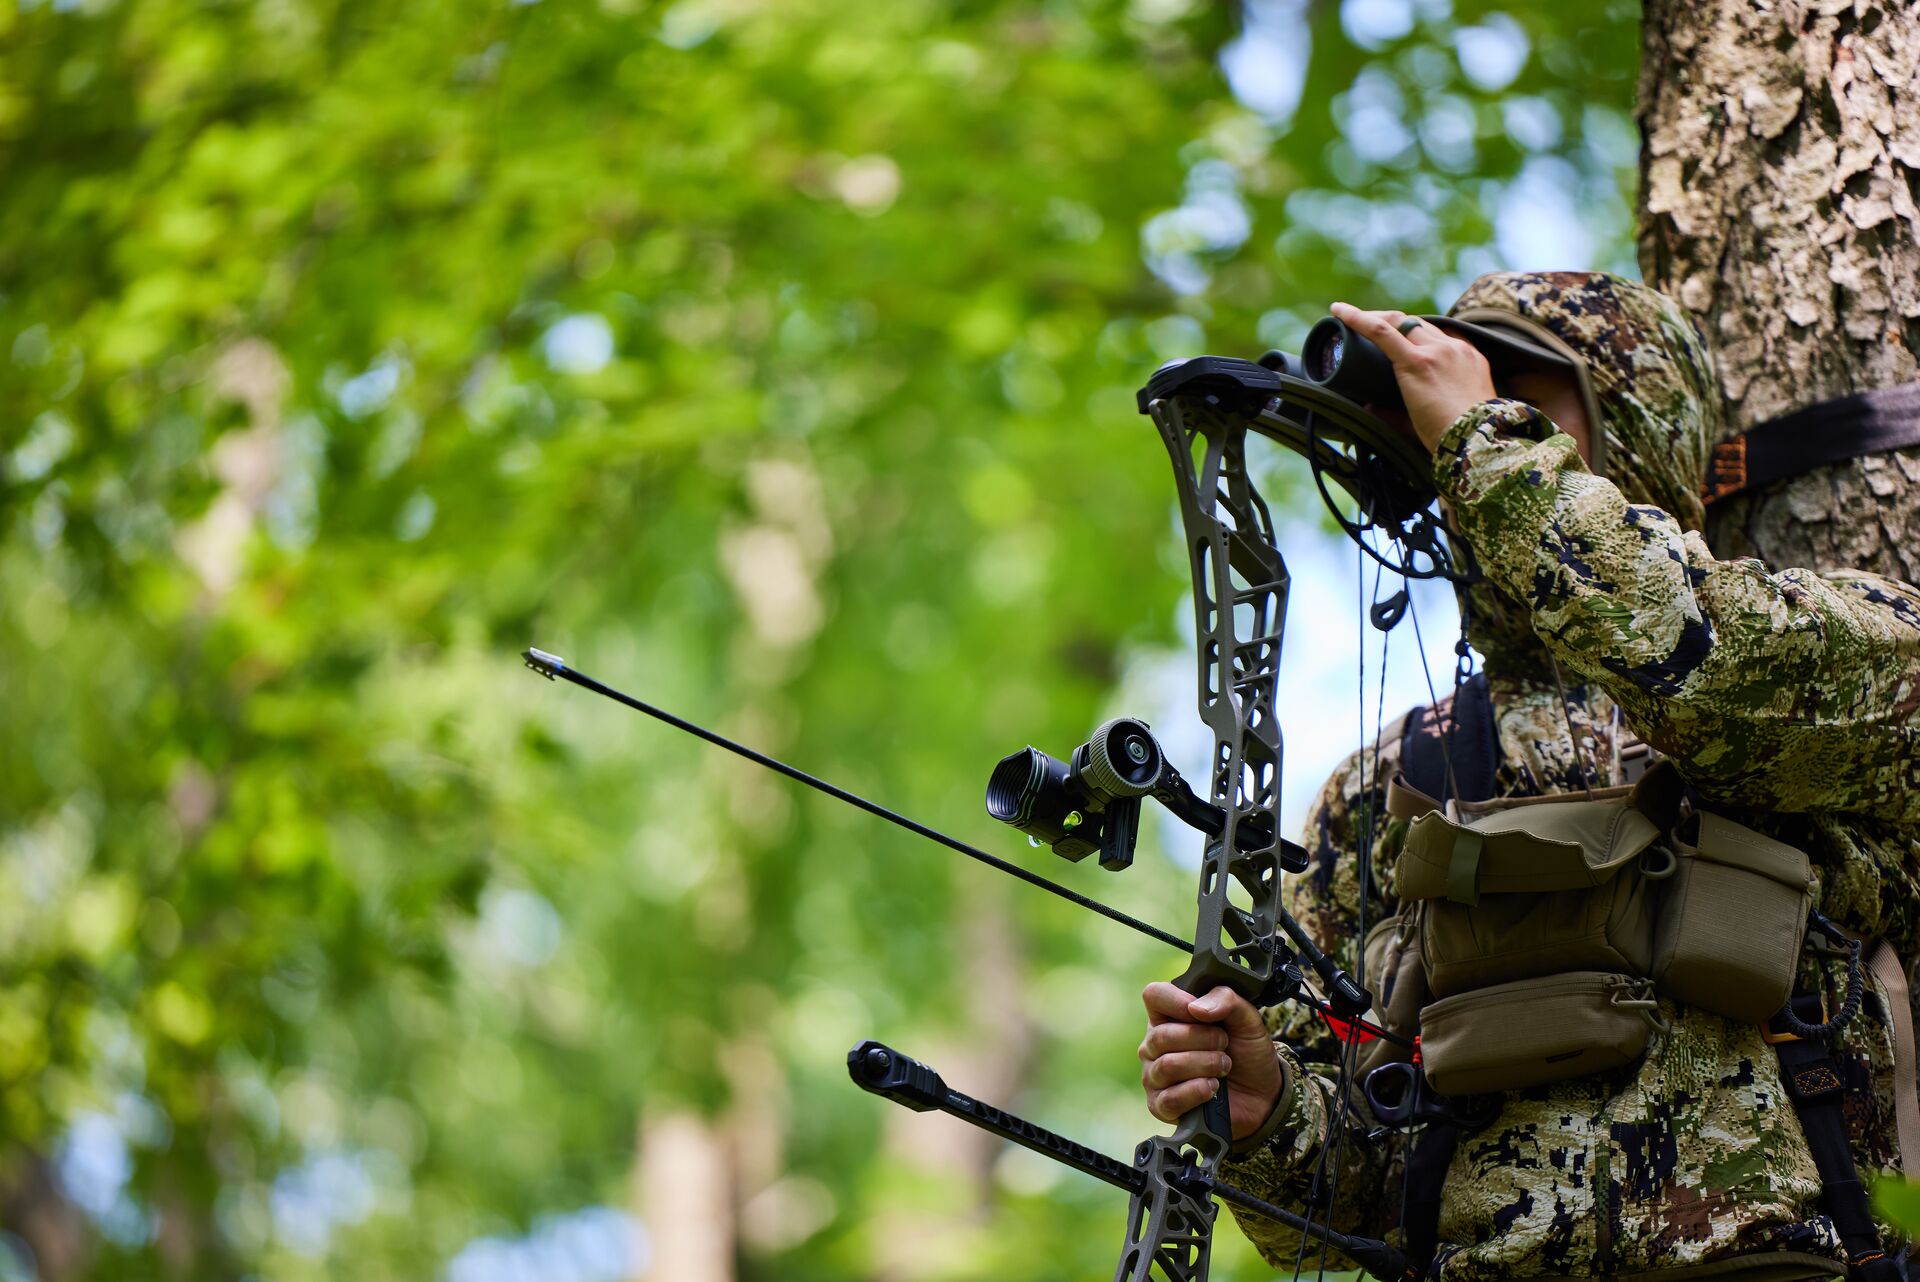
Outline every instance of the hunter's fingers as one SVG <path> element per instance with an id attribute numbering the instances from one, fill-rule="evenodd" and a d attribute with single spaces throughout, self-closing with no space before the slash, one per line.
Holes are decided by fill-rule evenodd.
<path id="1" fill-rule="evenodd" d="M 1166 1054 L 1147 1060 L 1142 1066 L 1142 1083 L 1149 1091 L 1173 1087 L 1183 1082 L 1198 1079 L 1216 1080 L 1231 1073 L 1232 1061 L 1226 1054 L 1216 1051 L 1184 1051 Z"/>
<path id="2" fill-rule="evenodd" d="M 1416 350 L 1412 342 L 1395 327 L 1407 318 L 1405 313 L 1397 311 L 1367 311 L 1343 302 L 1335 302 L 1330 309 L 1333 314 L 1350 328 L 1371 341 L 1397 366 L 1411 360 Z"/>
<path id="3" fill-rule="evenodd" d="M 1219 986 L 1192 1002 L 1191 1007 L 1193 1018 L 1223 1025 L 1230 1036 L 1238 1039 L 1266 1038 L 1268 1034 L 1264 1020 L 1255 1006 L 1230 988 Z"/>
<path id="4" fill-rule="evenodd" d="M 1175 1122 L 1186 1113 L 1204 1104 L 1211 1099 L 1218 1087 L 1217 1079 L 1199 1077 L 1162 1090 L 1148 1090 L 1148 1111 L 1161 1122 Z"/>
<path id="5" fill-rule="evenodd" d="M 1190 1051 L 1225 1052 L 1229 1044 L 1228 1032 L 1216 1025 L 1173 1023 L 1156 1024 L 1149 1029 L 1139 1048 L 1139 1056 L 1144 1061 L 1171 1054 Z"/>
<path id="6" fill-rule="evenodd" d="M 1149 1015 L 1150 1024 L 1156 1025 L 1170 1021 L 1189 1022 L 1193 1019 L 1190 1009 L 1193 997 L 1170 982 L 1161 981 L 1148 984 L 1142 993 L 1143 1002 Z"/>

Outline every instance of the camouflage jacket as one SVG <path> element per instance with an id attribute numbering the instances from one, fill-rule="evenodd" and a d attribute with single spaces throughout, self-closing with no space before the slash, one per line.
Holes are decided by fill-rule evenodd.
<path id="1" fill-rule="evenodd" d="M 1435 453 L 1435 479 L 1490 580 L 1467 601 L 1476 647 L 1485 655 L 1499 741 L 1496 796 L 1529 796 L 1615 783 L 1613 749 L 1623 724 L 1672 757 L 1710 806 L 1807 850 L 1820 873 L 1822 910 L 1861 935 L 1885 935 L 1909 961 L 1920 947 L 1920 592 L 1874 576 L 1769 570 L 1757 561 L 1716 561 L 1700 538 L 1699 478 L 1717 419 L 1699 339 L 1667 299 L 1613 277 L 1563 274 L 1485 277 L 1459 305 L 1505 306 L 1545 321 L 1590 356 L 1603 413 L 1610 480 L 1589 472 L 1570 439 L 1527 404 L 1495 399 L 1455 422 Z M 1629 1068 L 1509 1094 L 1493 1124 L 1462 1137 L 1445 1178 L 1436 1269 L 1445 1281 L 1727 1271 L 1780 1279 L 1841 1273 L 1839 1235 L 1818 1208 L 1819 1178 L 1761 1030 L 1662 999 L 1672 1028 Z M 1397 1131 L 1370 1141 L 1351 1111 L 1340 1144 L 1331 1104 L 1340 1045 L 1311 1014 L 1287 1006 L 1267 1011 L 1290 1081 L 1273 1120 L 1222 1175 L 1281 1205 L 1302 1205 L 1324 1148 L 1338 1166 L 1337 1201 L 1321 1217 L 1343 1230 L 1393 1237 L 1400 1229 L 1407 1137 Z M 1393 912 L 1392 871 L 1407 825 L 1385 819 L 1384 790 L 1400 759 L 1398 736 L 1387 735 L 1337 770 L 1312 806 L 1304 838 L 1315 863 L 1289 884 L 1289 909 L 1352 968 L 1359 926 Z M 1866 1002 L 1834 1046 L 1847 1081 L 1852 1146 L 1865 1179 L 1897 1167 L 1892 1107 L 1892 1037 L 1883 990 L 1870 977 Z M 1301 1239 L 1270 1221 L 1242 1215 L 1241 1226 L 1275 1268 L 1293 1271 Z M 1371 837 L 1373 884 L 1358 885 L 1356 851 Z M 1808 961 L 1804 982 L 1834 986 L 1839 978 Z"/>

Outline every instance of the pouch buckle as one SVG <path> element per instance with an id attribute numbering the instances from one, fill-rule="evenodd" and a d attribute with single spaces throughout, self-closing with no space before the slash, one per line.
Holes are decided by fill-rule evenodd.
<path id="1" fill-rule="evenodd" d="M 1655 1030 L 1664 1035 L 1671 1031 L 1671 1024 L 1659 1013 L 1658 1002 L 1654 995 L 1654 984 L 1647 979 L 1614 985 L 1608 997 L 1610 1004 L 1621 1009 L 1637 1010 Z"/>

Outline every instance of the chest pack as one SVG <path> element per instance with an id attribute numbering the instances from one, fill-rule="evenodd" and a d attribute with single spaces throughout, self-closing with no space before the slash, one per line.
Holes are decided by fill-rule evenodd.
<path id="1" fill-rule="evenodd" d="M 1638 1060 L 1664 1022 L 1657 1000 L 1661 995 L 1730 1019 L 1759 1024 L 1781 1059 L 1782 1081 L 1822 1176 L 1822 1203 L 1842 1237 L 1853 1282 L 1905 1282 L 1896 1254 L 1884 1252 L 1851 1151 L 1839 1077 L 1825 1040 L 1859 1005 L 1863 950 L 1814 911 L 1818 884 L 1806 853 L 1723 816 L 1692 806 L 1678 772 L 1637 745 L 1629 784 L 1586 793 L 1490 800 L 1501 755 L 1484 674 L 1459 689 L 1444 748 L 1416 710 L 1402 727 L 1402 770 L 1388 790 L 1388 810 L 1411 825 L 1393 874 L 1400 909 L 1367 934 L 1365 973 L 1380 995 L 1379 1018 L 1413 1040 L 1413 1052 L 1381 1039 L 1362 1048 L 1362 1073 L 1375 1114 L 1408 1113 L 1416 1087 L 1462 1105 L 1437 1108 L 1409 1157 L 1408 1235 L 1416 1257 L 1432 1259 L 1446 1171 L 1459 1133 L 1476 1127 L 1472 1096 L 1489 1105 L 1499 1093 L 1607 1071 Z M 1865 963 L 1884 990 L 1894 1026 L 1896 1106 L 1902 1170 L 1920 1169 L 1920 1114 L 1904 966 L 1881 940 Z M 1849 996 L 1838 1013 L 1794 985 L 1811 922 L 1849 958 Z M 1384 1110 L 1374 1083 L 1405 1082 L 1398 1108 Z"/>
<path id="2" fill-rule="evenodd" d="M 1601 1072 L 1638 1059 L 1662 1020 L 1655 997 L 1662 995 L 1737 1021 L 1763 1023 L 1788 1003 L 1818 884 L 1806 853 L 1727 818 L 1689 806 L 1684 782 L 1669 763 L 1653 763 L 1634 783 L 1582 793 L 1488 801 L 1498 749 L 1483 676 L 1461 689 L 1439 778 L 1429 757 L 1440 743 L 1412 718 L 1403 733 L 1403 770 L 1390 791 L 1389 810 L 1411 823 L 1393 874 L 1399 911 L 1369 932 L 1366 972 L 1380 985 L 1383 1016 L 1419 1035 L 1424 1076 L 1445 1097 L 1500 1092 Z"/>
<path id="3" fill-rule="evenodd" d="M 1426 1077 L 1443 1096 L 1500 1092 L 1603 1071 L 1637 1059 L 1662 1021 L 1655 997 L 1660 994 L 1731 1019 L 1762 1023 L 1788 1003 L 1817 885 L 1805 853 L 1719 815 L 1690 812 L 1678 773 L 1660 762 L 1634 784 L 1578 796 L 1447 806 L 1414 817 L 1394 874 L 1401 911 L 1374 934 L 1380 974 L 1396 981 L 1386 1003 L 1390 1015 L 1415 1007 Z"/>

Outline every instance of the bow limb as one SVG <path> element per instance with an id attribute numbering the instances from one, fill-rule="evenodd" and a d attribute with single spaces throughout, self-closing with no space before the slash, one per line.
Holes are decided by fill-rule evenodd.
<path id="1" fill-rule="evenodd" d="M 1256 1002 L 1273 984 L 1283 953 L 1273 944 L 1280 917 L 1281 850 L 1277 821 L 1281 745 L 1275 705 L 1289 575 L 1273 541 L 1271 516 L 1245 468 L 1246 419 L 1198 396 L 1155 401 L 1150 409 L 1174 467 L 1193 585 L 1199 656 L 1199 712 L 1215 736 L 1210 800 L 1225 813 L 1224 830 L 1208 841 L 1201 872 L 1193 953 L 1176 985 L 1197 996 L 1223 985 Z M 1212 1100 L 1182 1117 L 1172 1135 L 1145 1141 L 1135 1157 L 1146 1184 L 1135 1194 L 1114 1282 L 1205 1282 L 1216 1206 L 1189 1178 L 1196 1171 L 1211 1179 L 1233 1140 L 1225 1082 Z"/>

